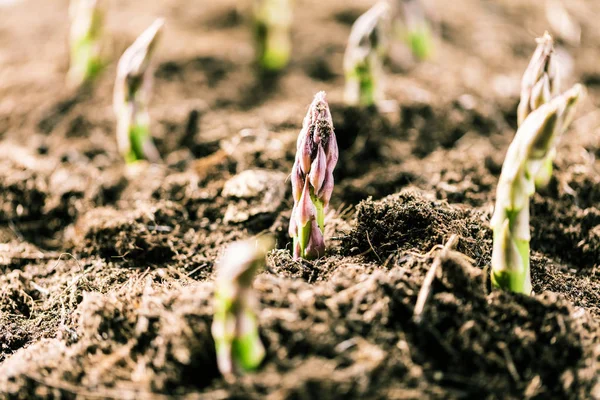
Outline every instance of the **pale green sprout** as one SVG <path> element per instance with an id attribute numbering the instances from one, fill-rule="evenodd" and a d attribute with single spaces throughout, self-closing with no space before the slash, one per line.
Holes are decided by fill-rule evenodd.
<path id="1" fill-rule="evenodd" d="M 69 5 L 70 29 L 69 39 L 70 51 L 70 66 L 67 77 L 69 84 L 73 86 L 78 86 L 93 81 L 101 71 L 104 66 L 102 58 L 102 31 L 104 19 L 104 13 L 103 0 L 71 0 Z"/>
<path id="2" fill-rule="evenodd" d="M 380 103 L 383 99 L 383 87 L 382 83 L 383 73 L 383 64 L 388 48 L 390 31 L 389 6 L 385 1 L 380 1 L 359 17 L 355 22 L 352 27 L 344 57 L 343 65 L 346 79 L 344 97 L 346 104 L 353 106 L 371 106 Z"/>
<path id="3" fill-rule="evenodd" d="M 529 227 L 529 208 L 530 198 L 535 192 L 534 178 L 543 166 L 547 156 L 554 148 L 561 133 L 565 131 L 572 119 L 574 108 L 582 93 L 582 86 L 578 84 L 530 113 L 519 128 L 508 150 L 503 166 L 497 189 L 495 210 L 491 222 L 493 230 L 493 246 L 491 279 L 494 286 L 518 293 L 530 294 L 532 290 L 529 261 L 530 232 Z"/>
<path id="4" fill-rule="evenodd" d="M 432 31 L 421 0 L 396 0 L 396 8 L 395 29 L 398 35 L 407 43 L 415 57 L 419 60 L 424 60 L 430 58 L 434 50 L 434 43 Z"/>
<path id="5" fill-rule="evenodd" d="M 256 46 L 256 56 L 258 65 L 262 70 L 276 72 L 286 67 L 290 59 L 292 45 L 291 43 L 292 5 L 292 0 L 253 0 L 253 24 Z"/>
<path id="6" fill-rule="evenodd" d="M 212 327 L 212 335 L 215 342 L 218 366 L 220 371 L 226 379 L 254 370 L 259 367 L 265 355 L 265 350 L 259 336 L 258 324 L 254 309 L 256 300 L 252 285 L 255 274 L 264 266 L 266 253 L 274 246 L 271 237 L 262 237 L 257 239 L 236 242 L 228 246 L 218 265 L 214 297 L 214 317 Z"/>
<path id="7" fill-rule="evenodd" d="M 151 162 L 160 162 L 160 156 L 152 140 L 150 133 L 150 119 L 148 111 L 148 104 L 151 93 L 152 81 L 152 71 L 150 67 L 152 55 L 156 47 L 164 23 L 164 19 L 157 19 L 150 27 L 146 29 L 124 53 L 119 61 L 114 89 L 113 106 L 117 119 L 117 139 L 119 150 L 128 164 L 145 159 Z"/>

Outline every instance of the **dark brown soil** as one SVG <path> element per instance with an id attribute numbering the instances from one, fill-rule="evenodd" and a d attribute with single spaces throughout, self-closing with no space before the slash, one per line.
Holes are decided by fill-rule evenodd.
<path id="1" fill-rule="evenodd" d="M 514 134 L 520 77 L 539 35 L 548 27 L 542 1 L 432 1 L 439 36 L 435 60 L 415 64 L 402 48 L 391 58 L 386 79 L 386 97 L 396 102 L 384 112 L 344 107 L 342 57 L 351 22 L 374 2 L 366 0 L 297 1 L 293 32 L 294 54 L 290 66 L 279 76 L 259 77 L 254 69 L 251 36 L 241 7 L 234 0 L 202 1 L 109 2 L 110 65 L 94 87 L 74 92 L 63 85 L 67 66 L 67 1 L 28 0 L 0 8 L 0 337 L 0 398 L 63 398 L 342 399 L 359 398 L 402 399 L 600 399 L 600 113 L 596 110 L 600 102 L 600 4 L 590 0 L 564 2 L 583 33 L 579 47 L 558 41 L 565 72 L 565 86 L 578 81 L 587 84 L 588 94 L 570 131 L 560 143 L 552 183 L 532 199 L 532 297 L 493 291 L 487 278 L 492 244 L 489 223 L 504 153 Z M 229 384 L 218 373 L 210 329 L 213 268 L 226 243 L 269 232 L 277 238 L 277 248 L 268 255 L 266 269 L 257 278 L 260 332 L 268 353 L 260 370 Z M 341 148 L 332 206 L 326 218 L 327 256 L 313 262 L 292 260 L 287 230 L 292 202 L 289 179 L 297 135 L 308 104 L 319 89 L 327 91 Z M 116 59 L 142 29 L 160 14 L 168 23 L 157 57 L 151 128 L 165 164 L 126 166 L 117 153 L 111 102 Z M 414 310 L 427 273 L 436 268 L 423 313 Z M 453 234 L 458 238 L 453 250 L 441 250 Z"/>

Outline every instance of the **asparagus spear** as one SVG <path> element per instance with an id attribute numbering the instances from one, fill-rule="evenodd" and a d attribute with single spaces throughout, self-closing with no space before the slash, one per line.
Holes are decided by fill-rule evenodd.
<path id="1" fill-rule="evenodd" d="M 383 100 L 383 92 L 381 82 L 383 74 L 383 63 L 389 41 L 389 16 L 390 8 L 388 4 L 382 1 L 377 3 L 365 13 L 358 18 L 352 27 L 344 57 L 344 69 L 346 80 L 344 97 L 347 104 L 352 105 L 371 106 Z"/>
<path id="2" fill-rule="evenodd" d="M 71 85 L 76 86 L 89 82 L 95 79 L 102 69 L 103 63 L 101 57 L 101 43 L 104 14 L 103 0 L 71 0 L 69 8 L 69 15 L 71 24 L 69 37 L 70 47 L 70 66 L 68 74 L 68 80 Z"/>
<path id="3" fill-rule="evenodd" d="M 329 107 L 325 97 L 325 92 L 318 92 L 315 97 L 304 120 L 302 129 L 298 137 L 296 157 L 291 177 L 294 200 L 294 206 L 290 223 L 289 234 L 294 240 L 294 257 L 312 259 L 322 256 L 325 250 L 325 245 L 323 237 L 324 223 L 324 216 L 332 194 L 334 184 L 333 171 L 338 159 L 338 148 Z"/>
<path id="4" fill-rule="evenodd" d="M 290 35 L 292 19 L 292 0 L 254 0 L 253 7 L 254 27 L 257 55 L 257 61 L 260 68 L 266 71 L 278 71 L 284 68 L 289 62 L 291 51 L 291 35 Z"/>
<path id="5" fill-rule="evenodd" d="M 529 258 L 530 233 L 529 228 L 529 201 L 535 190 L 534 177 L 544 165 L 547 155 L 554 147 L 560 135 L 568 126 L 572 118 L 573 111 L 582 91 L 581 84 L 574 87 L 533 111 L 524 121 L 518 130 L 513 141 L 509 147 L 503 166 L 497 189 L 495 212 L 491 221 L 493 232 L 493 246 L 491 280 L 494 285 L 503 289 L 530 295 L 532 289 L 530 277 Z"/>
<path id="6" fill-rule="evenodd" d="M 119 61 L 116 80 L 114 89 L 113 106 L 117 119 L 117 140 L 119 149 L 128 164 L 143 159 L 153 162 L 160 162 L 160 156 L 152 140 L 149 129 L 150 121 L 148 110 L 148 103 L 151 93 L 152 79 L 151 58 L 159 39 L 164 23 L 164 19 L 157 19 L 150 27 L 146 29 L 124 53 Z"/>
<path id="7" fill-rule="evenodd" d="M 546 31 L 543 37 L 536 39 L 538 45 L 523 76 L 521 86 L 521 99 L 517 110 L 518 122 L 520 126 L 530 113 L 542 105 L 548 102 L 559 94 L 560 88 L 560 77 L 556 58 L 553 45 L 553 39 Z M 543 165 L 534 179 L 537 187 L 545 187 L 548 183 L 552 174 L 552 163 L 556 154 L 555 149 L 551 149 L 545 159 Z"/>
<path id="8" fill-rule="evenodd" d="M 258 239 L 242 241 L 231 244 L 226 250 L 218 266 L 215 284 L 214 305 L 214 317 L 212 327 L 212 333 L 215 343 L 219 370 L 227 379 L 258 368 L 264 357 L 265 349 L 259 337 L 258 325 L 254 309 L 255 297 L 252 287 L 252 282 L 257 271 L 264 265 L 265 255 L 272 247 L 272 238 L 263 237 Z"/>

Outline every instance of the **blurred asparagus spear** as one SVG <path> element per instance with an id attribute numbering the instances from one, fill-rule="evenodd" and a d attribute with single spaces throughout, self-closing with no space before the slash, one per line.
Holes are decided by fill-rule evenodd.
<path id="1" fill-rule="evenodd" d="M 212 327 L 212 333 L 215 343 L 219 370 L 227 380 L 233 377 L 258 368 L 264 357 L 266 351 L 259 337 L 257 318 L 254 311 L 255 295 L 252 288 L 252 284 L 255 274 L 264 265 L 266 253 L 273 247 L 272 238 L 263 237 L 262 238 L 237 242 L 230 245 L 218 265 L 216 281 L 215 280 L 214 317 Z"/>
<path id="2" fill-rule="evenodd" d="M 383 90 L 381 82 L 383 75 L 383 64 L 389 42 L 389 6 L 385 1 L 380 1 L 358 18 L 352 27 L 344 57 L 344 71 L 346 80 L 344 98 L 348 105 L 372 106 L 383 100 Z"/>
<path id="3" fill-rule="evenodd" d="M 577 21 L 571 16 L 565 7 L 566 2 L 564 3 L 560 0 L 546 0 L 545 8 L 546 12 L 546 17 L 554 33 L 560 38 L 572 46 L 579 46 L 581 43 L 581 27 Z"/>
<path id="4" fill-rule="evenodd" d="M 69 5 L 70 29 L 69 39 L 70 49 L 70 66 L 67 78 L 70 85 L 76 86 L 93 81 L 101 71 L 104 65 L 101 57 L 102 45 L 101 41 L 104 18 L 104 8 L 103 0 L 71 0 Z"/>
<path id="5" fill-rule="evenodd" d="M 292 0 L 253 0 L 253 21 L 256 46 L 256 56 L 258 65 L 262 70 L 274 72 L 278 71 L 286 67 L 289 62 L 291 51 L 291 36 L 292 12 Z"/>
<path id="6" fill-rule="evenodd" d="M 395 0 L 396 4 L 395 29 L 400 36 L 409 46 L 414 56 L 419 60 L 424 60 L 429 58 L 433 54 L 434 48 L 433 37 L 429 21 L 427 19 L 424 7 L 421 0 Z"/>
<path id="7" fill-rule="evenodd" d="M 150 27 L 146 29 L 124 53 L 118 63 L 117 74 L 114 90 L 113 106 L 117 119 L 117 138 L 119 150 L 128 164 L 140 160 L 145 159 L 151 162 L 160 162 L 160 156 L 152 140 L 149 129 L 150 121 L 148 110 L 148 102 L 151 94 L 152 80 L 151 58 L 158 42 L 164 23 L 164 19 L 157 19 Z"/>

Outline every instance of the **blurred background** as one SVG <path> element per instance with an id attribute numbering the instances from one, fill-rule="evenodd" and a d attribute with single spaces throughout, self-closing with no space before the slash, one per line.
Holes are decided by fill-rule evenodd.
<path id="1" fill-rule="evenodd" d="M 369 0 L 329 1 L 296 0 L 294 8 L 292 63 L 274 89 L 266 89 L 258 102 L 244 97 L 252 87 L 253 40 L 247 21 L 248 3 L 243 1 L 169 0 L 148 2 L 108 0 L 106 22 L 107 52 L 110 65 L 101 79 L 86 115 L 108 123 L 110 119 L 110 91 L 118 58 L 125 48 L 158 16 L 166 17 L 166 27 L 160 48 L 156 53 L 158 78 L 151 112 L 160 118 L 170 118 L 188 107 L 208 107 L 216 112 L 200 121 L 206 131 L 234 132 L 258 123 L 281 124 L 285 109 L 293 106 L 296 125 L 309 98 L 319 89 L 326 90 L 332 100 L 340 99 L 343 88 L 342 58 L 351 23 L 374 2 Z M 548 30 L 556 37 L 566 88 L 571 82 L 582 81 L 594 94 L 599 81 L 598 52 L 600 32 L 596 27 L 600 4 L 591 0 L 498 0 L 463 0 L 456 2 L 425 0 L 424 4 L 437 36 L 435 53 L 431 60 L 421 63 L 406 59 L 401 48 L 386 80 L 386 97 L 400 101 L 441 101 L 459 96 L 461 92 L 502 101 L 517 101 L 521 76 L 535 46 L 534 39 Z M 68 64 L 68 1 L 2 0 L 0 30 L 0 133 L 5 137 L 18 128 L 20 140 L 40 131 L 37 126 L 52 106 L 69 95 L 64 85 Z M 245 102 L 255 109 L 252 117 L 237 118 L 234 105 Z M 160 129 L 154 132 L 160 138 L 167 133 Z"/>

